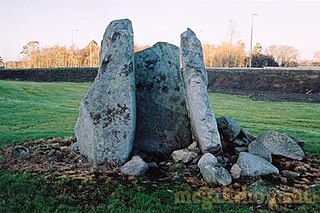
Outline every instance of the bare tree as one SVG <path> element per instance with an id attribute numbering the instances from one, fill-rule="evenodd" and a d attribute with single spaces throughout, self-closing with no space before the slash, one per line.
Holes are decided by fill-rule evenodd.
<path id="1" fill-rule="evenodd" d="M 299 57 L 299 51 L 295 48 L 291 46 L 285 45 L 271 45 L 273 46 L 269 46 L 266 51 L 267 54 L 273 56 L 279 65 L 279 66 L 284 67 L 288 67 L 297 66 L 298 61 Z"/>

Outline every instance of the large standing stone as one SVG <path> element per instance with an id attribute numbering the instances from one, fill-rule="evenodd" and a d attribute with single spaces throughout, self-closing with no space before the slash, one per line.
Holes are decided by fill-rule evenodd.
<path id="1" fill-rule="evenodd" d="M 75 129 L 75 134 L 79 143 L 80 153 L 86 156 L 89 160 L 95 164 L 100 164 L 109 161 L 120 164 L 124 163 L 128 158 L 131 152 L 134 136 L 136 119 L 135 98 L 134 52 L 133 49 L 133 33 L 131 21 L 127 19 L 111 22 L 107 28 L 103 37 L 100 55 L 100 65 L 98 73 L 92 86 L 80 104 L 80 112 Z"/>
<path id="2" fill-rule="evenodd" d="M 298 160 L 302 160 L 305 156 L 303 151 L 299 146 L 292 138 L 285 134 L 280 133 L 274 130 L 270 130 L 262 134 L 257 138 L 256 139 L 257 142 L 262 143 L 265 147 L 269 149 L 273 155 L 277 155 L 284 156 L 289 158 Z"/>
<path id="3" fill-rule="evenodd" d="M 135 54 L 136 89 L 137 99 L 137 121 L 136 136 L 134 146 L 135 151 L 141 151 L 150 155 L 154 154 L 159 155 L 169 155 L 175 150 L 185 148 L 191 143 L 191 138 L 190 123 L 186 106 L 186 95 L 180 70 L 179 53 L 179 49 L 177 46 L 163 42 L 159 42 L 152 47 L 139 52 Z"/>
<path id="4" fill-rule="evenodd" d="M 221 143 L 216 121 L 215 116 L 208 98 L 207 88 L 208 80 L 207 73 L 203 61 L 203 52 L 201 43 L 192 30 L 189 29 L 181 35 L 181 51 L 182 73 L 187 95 L 187 101 L 192 131 L 194 137 L 198 143 L 200 148 L 203 153 L 217 151 L 221 149 Z"/>
<path id="5" fill-rule="evenodd" d="M 263 158 L 260 157 L 256 155 L 250 154 L 252 153 L 241 152 L 238 159 L 237 163 L 241 169 L 241 176 L 256 176 L 272 174 L 279 174 L 279 170 L 269 162 Z"/>

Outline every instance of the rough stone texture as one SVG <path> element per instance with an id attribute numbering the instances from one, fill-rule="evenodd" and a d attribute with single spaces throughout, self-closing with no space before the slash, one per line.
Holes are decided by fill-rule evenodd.
<path id="1" fill-rule="evenodd" d="M 138 156 L 133 156 L 131 160 L 124 164 L 121 168 L 121 173 L 125 175 L 139 176 L 144 174 L 147 171 L 149 167 L 149 165 L 145 162 Z"/>
<path id="2" fill-rule="evenodd" d="M 241 169 L 238 164 L 233 164 L 233 166 L 231 168 L 230 172 L 233 179 L 237 179 L 240 178 L 241 173 Z"/>
<path id="3" fill-rule="evenodd" d="M 275 131 L 276 130 L 270 130 L 260 135 L 256 140 L 257 142 L 261 143 L 270 150 L 273 155 L 277 155 L 284 156 L 289 158 L 298 160 L 302 160 L 305 156 L 303 151 L 299 146 L 293 139 L 286 135 Z"/>
<path id="4" fill-rule="evenodd" d="M 218 163 L 218 161 L 216 157 L 210 153 L 205 153 L 200 159 L 198 162 L 198 164 L 197 164 L 200 169 L 207 165 L 213 165 Z"/>
<path id="5" fill-rule="evenodd" d="M 281 170 L 281 175 L 285 177 L 293 179 L 298 177 L 301 175 L 299 173 L 287 170 L 283 170 L 282 172 Z"/>
<path id="6" fill-rule="evenodd" d="M 263 158 L 260 157 L 256 155 L 254 155 L 250 153 L 243 152 L 239 154 L 239 157 L 237 163 L 241 169 L 241 176 L 256 176 L 272 174 L 279 174 L 279 170 L 275 167 L 269 162 Z"/>
<path id="7" fill-rule="evenodd" d="M 75 142 L 71 144 L 71 150 L 75 152 L 79 152 L 79 142 Z"/>
<path id="8" fill-rule="evenodd" d="M 213 110 L 208 98 L 207 88 L 208 82 L 207 72 L 206 72 L 203 61 L 203 52 L 201 43 L 192 30 L 189 29 L 181 35 L 181 41 L 180 45 L 181 51 L 182 73 L 187 95 L 187 103 L 190 119 L 192 132 L 195 139 L 198 143 L 200 148 L 203 153 L 210 152 L 215 152 L 221 149 L 221 142 Z"/>
<path id="9" fill-rule="evenodd" d="M 231 141 L 235 139 L 239 134 L 241 130 L 241 128 L 233 118 L 229 116 L 224 116 L 217 119 L 217 123 L 220 133 L 222 133 L 224 139 L 228 141 Z"/>
<path id="10" fill-rule="evenodd" d="M 159 42 L 151 47 L 135 54 L 136 87 L 137 103 L 137 119 L 136 136 L 134 146 L 135 152 L 144 152 L 150 155 L 169 155 L 175 150 L 185 148 L 192 142 L 191 139 L 190 122 L 186 106 L 186 95 L 180 70 L 179 49 L 177 46 L 163 42 Z"/>
<path id="11" fill-rule="evenodd" d="M 100 64 L 98 73 L 92 86 L 80 104 L 80 112 L 75 129 L 75 134 L 79 145 L 80 153 L 87 157 L 95 166 L 108 161 L 120 164 L 124 163 L 128 158 L 131 152 L 134 136 L 136 119 L 135 98 L 135 81 L 134 68 L 133 33 L 131 20 L 125 19 L 111 22 L 107 28 L 103 37 L 100 55 Z"/>
<path id="12" fill-rule="evenodd" d="M 234 147 L 234 149 L 235 153 L 246 152 L 248 152 L 248 148 L 246 147 Z"/>
<path id="13" fill-rule="evenodd" d="M 206 165 L 200 170 L 203 178 L 211 185 L 213 186 L 217 185 L 221 185 L 225 186 L 231 184 L 232 180 L 232 178 L 230 174 L 226 169 L 219 165 Z"/>
<path id="14" fill-rule="evenodd" d="M 270 162 L 272 162 L 272 155 L 271 151 L 267 148 L 261 143 L 260 143 L 255 140 L 251 142 L 248 147 L 249 153 L 251 153 L 255 155 L 259 156 L 265 159 Z"/>
<path id="15" fill-rule="evenodd" d="M 31 155 L 30 150 L 26 147 L 20 145 L 16 145 L 16 147 L 15 145 L 12 151 L 12 156 L 18 158 L 27 158 L 31 157 Z"/>
<path id="16" fill-rule="evenodd" d="M 175 150 L 172 154 L 171 156 L 174 161 L 176 162 L 180 162 L 187 163 L 191 161 L 198 156 L 198 154 L 194 152 L 190 151 L 186 149 L 183 149 L 179 150 Z"/>
<path id="17" fill-rule="evenodd" d="M 256 138 L 255 136 L 254 136 L 248 131 L 242 128 L 240 134 L 242 135 L 250 142 L 254 141 Z"/>

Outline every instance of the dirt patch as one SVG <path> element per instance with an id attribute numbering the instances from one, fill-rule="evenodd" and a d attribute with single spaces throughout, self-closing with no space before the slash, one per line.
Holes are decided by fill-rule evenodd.
<path id="1" fill-rule="evenodd" d="M 289 178 L 282 175 L 270 175 L 262 177 L 247 177 L 234 180 L 232 184 L 226 187 L 211 187 L 203 180 L 199 171 L 195 164 L 186 165 L 182 164 L 176 164 L 171 161 L 160 162 L 158 168 L 151 168 L 144 176 L 140 177 L 141 183 L 146 184 L 148 190 L 154 191 L 160 185 L 170 187 L 184 183 L 190 186 L 194 191 L 208 194 L 213 193 L 228 196 L 223 198 L 223 202 L 236 202 L 240 203 L 245 202 L 241 196 L 255 183 L 260 180 L 268 189 L 268 194 L 274 194 L 276 197 L 265 203 L 265 207 L 273 209 L 279 206 L 293 207 L 299 204 L 296 196 L 303 196 L 302 193 L 307 193 L 320 183 L 320 160 L 312 156 L 308 156 L 301 161 L 293 160 L 281 157 L 277 157 L 273 158 L 273 162 L 280 170 L 289 170 L 300 173 L 300 177 L 295 177 Z M 28 141 L 20 145 L 29 149 L 31 155 L 25 158 L 19 157 L 13 157 L 14 146 L 9 146 L 0 150 L 0 170 L 5 171 L 19 172 L 42 175 L 49 179 L 57 180 L 62 179 L 84 182 L 91 184 L 97 184 L 111 180 L 117 180 L 130 185 L 136 178 L 122 175 L 119 166 L 111 164 L 106 164 L 102 165 L 98 168 L 93 168 L 89 162 L 77 152 L 71 151 L 71 144 L 76 140 L 72 139 L 41 139 Z M 255 208 L 263 206 L 259 200 L 252 200 L 252 204 Z M 82 196 L 76 192 L 73 196 Z M 234 199 L 239 195 L 239 200 Z M 254 192 L 248 190 L 249 194 Z"/>

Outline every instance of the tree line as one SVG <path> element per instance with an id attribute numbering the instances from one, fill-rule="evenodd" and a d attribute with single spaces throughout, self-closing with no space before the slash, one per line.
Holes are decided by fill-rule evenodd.
<path id="1" fill-rule="evenodd" d="M 69 47 L 57 45 L 49 47 L 41 47 L 39 41 L 30 41 L 22 48 L 21 55 L 21 59 L 17 61 L 12 61 L 4 62 L 1 56 L 0 59 L 0 67 L 13 68 L 48 68 L 71 67 L 98 67 L 100 47 L 93 39 L 85 47 L 81 49 L 74 46 Z M 299 65 L 320 66 L 320 51 L 314 54 L 314 60 L 310 61 L 299 61 L 299 51 L 293 47 L 285 45 L 272 45 L 264 49 L 258 42 L 253 48 L 251 57 L 252 67 L 295 67 Z M 249 67 L 250 53 L 246 52 L 246 45 L 241 41 L 237 41 L 236 43 L 228 42 L 223 42 L 219 45 L 215 45 L 208 43 L 203 43 L 204 62 L 206 67 L 223 67 L 227 68 L 236 67 Z M 149 47 L 148 45 L 135 45 L 134 50 L 139 51 Z"/>

